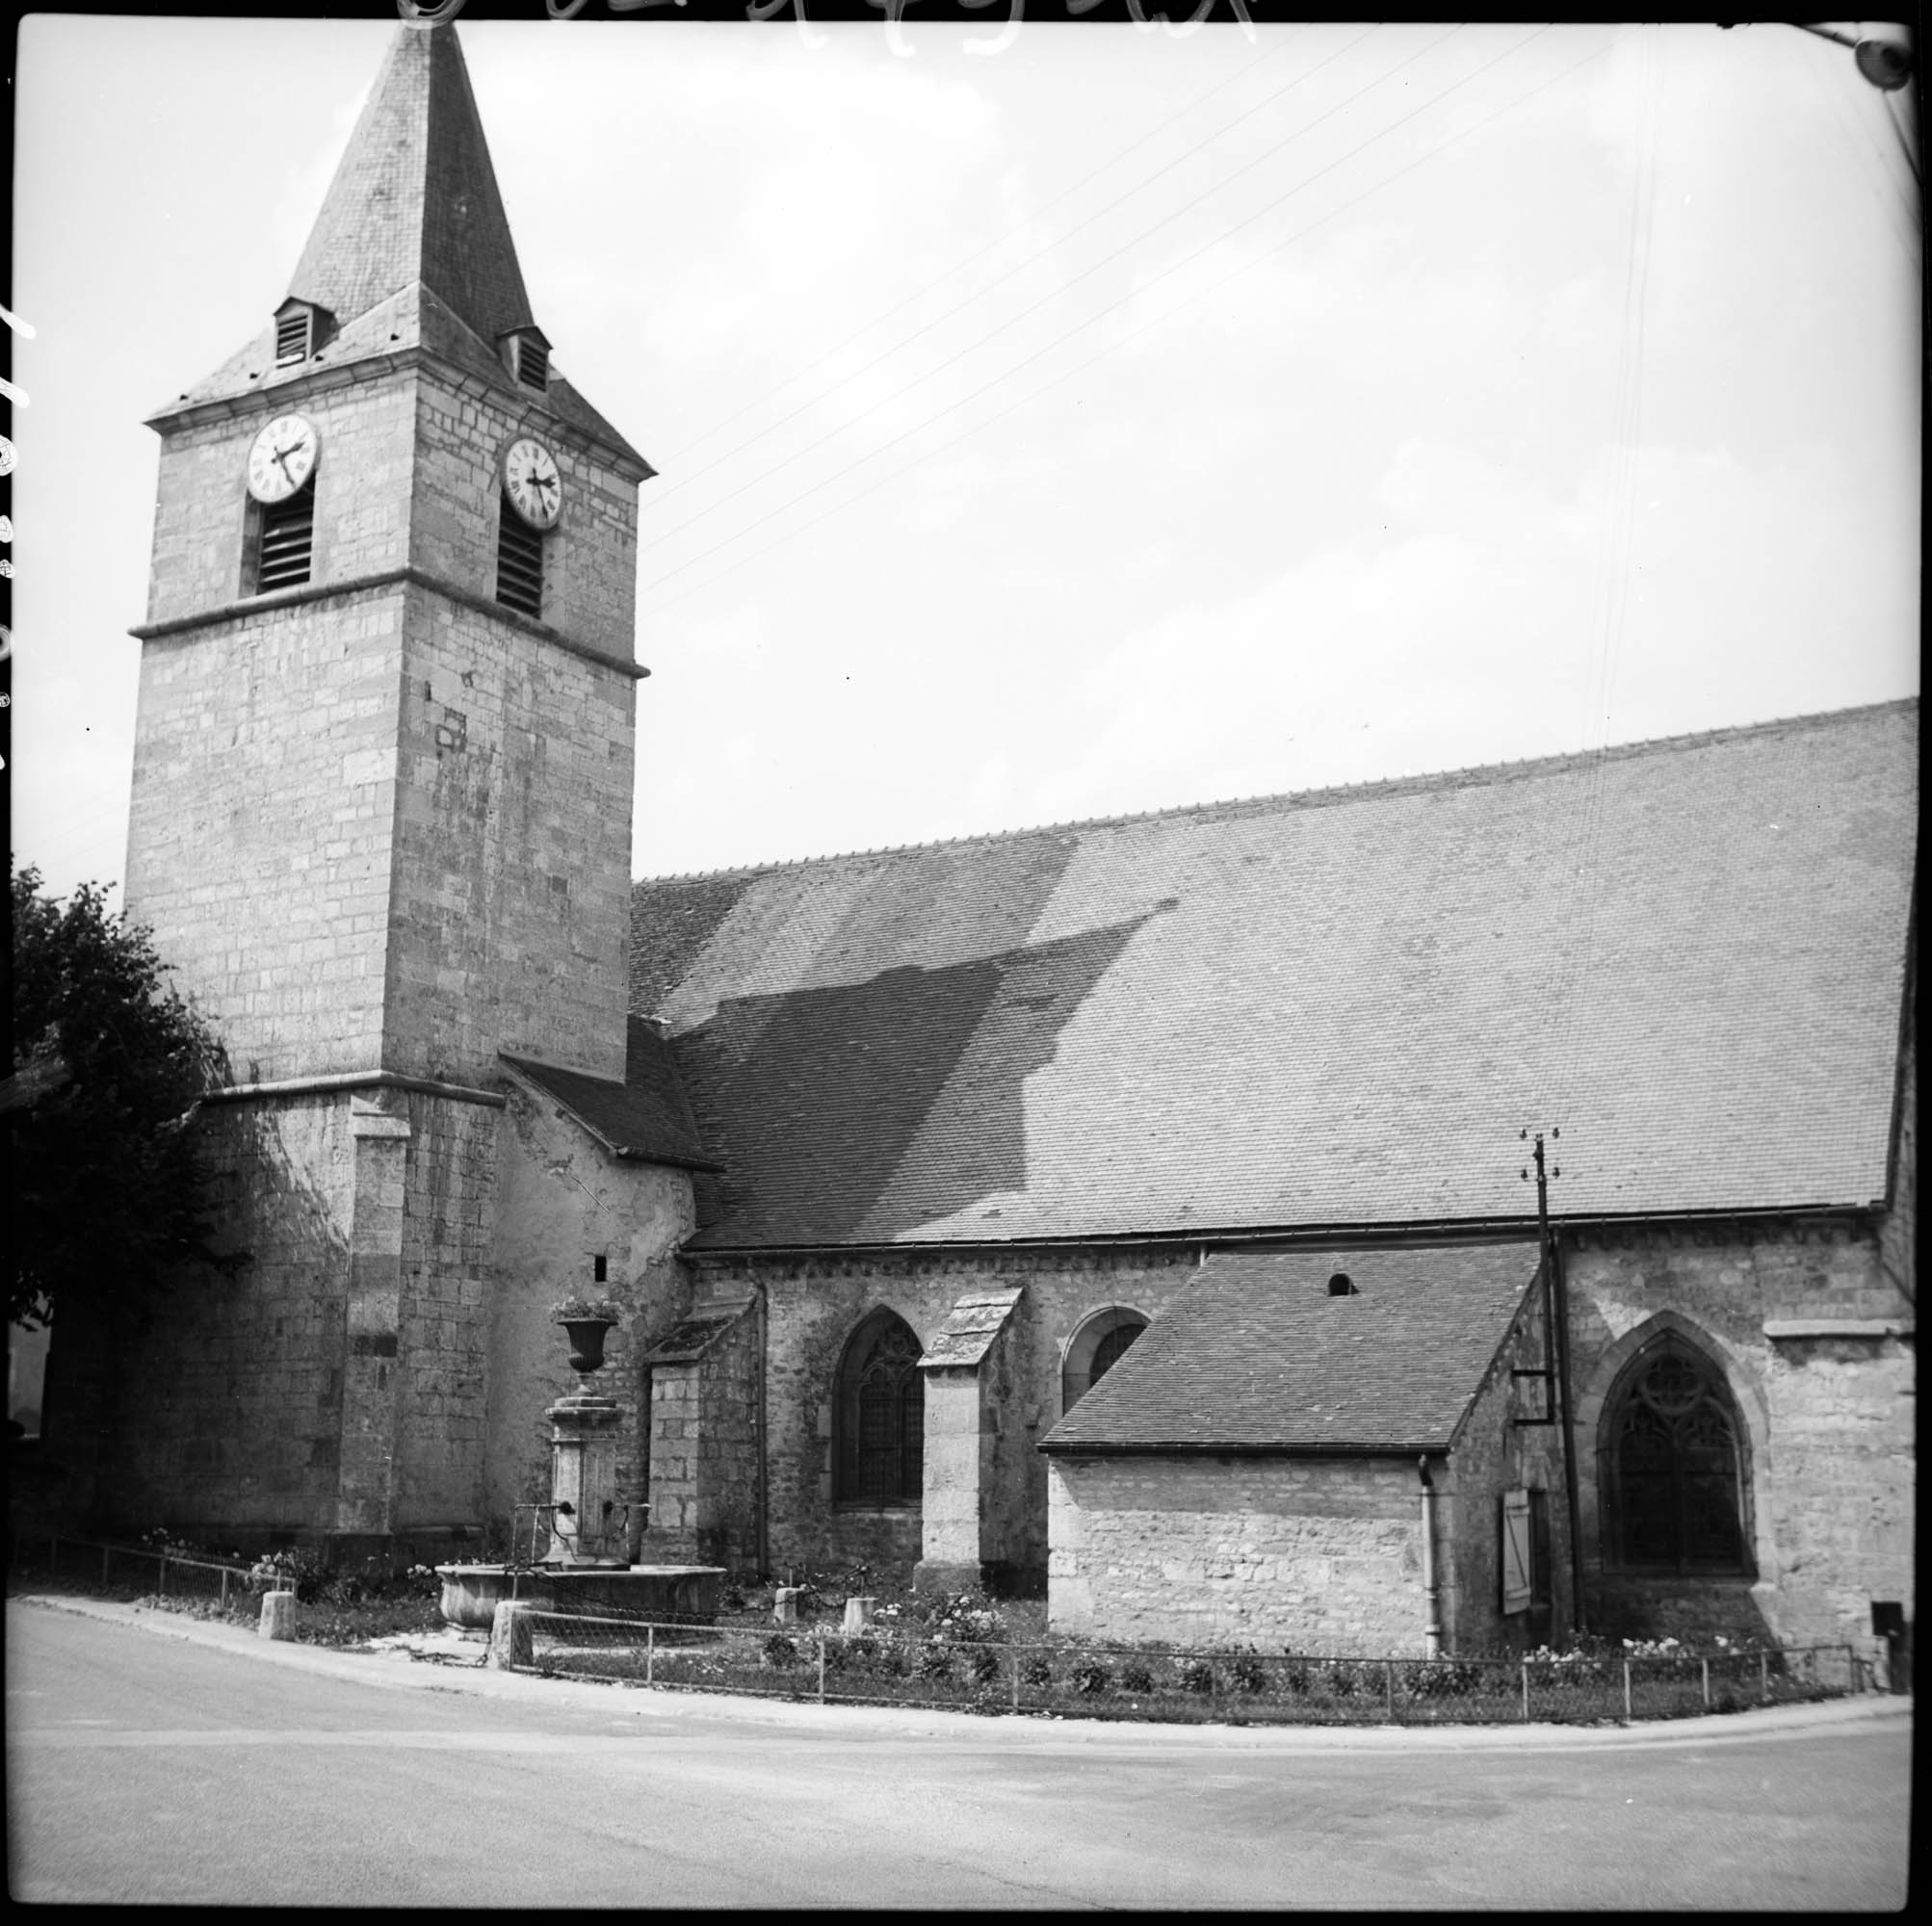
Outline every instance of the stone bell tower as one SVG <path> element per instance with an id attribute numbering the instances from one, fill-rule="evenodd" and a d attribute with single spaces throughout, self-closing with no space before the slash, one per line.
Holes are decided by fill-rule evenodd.
<path id="1" fill-rule="evenodd" d="M 212 1106 L 235 1240 L 253 1254 L 245 1272 L 198 1289 L 193 1327 L 138 1399 L 141 1438 L 121 1440 L 121 1471 L 151 1515 L 273 1525 L 353 1540 L 427 1535 L 475 1516 L 486 1379 L 491 1192 L 504 1105 L 499 1051 L 608 1080 L 626 1073 L 625 946 L 634 768 L 636 489 L 652 469 L 560 373 L 527 296 L 455 28 L 404 27 L 392 46 L 284 296 L 249 345 L 149 419 L 162 441 L 148 615 L 144 623 L 126 900 L 225 1043 L 233 1084 Z"/>

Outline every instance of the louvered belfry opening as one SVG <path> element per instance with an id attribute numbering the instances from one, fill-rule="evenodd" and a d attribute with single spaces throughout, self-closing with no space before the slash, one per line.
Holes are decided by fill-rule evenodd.
<path id="1" fill-rule="evenodd" d="M 309 311 L 301 310 L 279 318 L 276 323 L 275 366 L 280 367 L 301 362 L 309 353 L 311 318 Z"/>
<path id="2" fill-rule="evenodd" d="M 541 616 L 543 574 L 543 535 L 519 519 L 507 495 L 501 505 L 496 598 L 501 604 L 535 618 Z"/>
<path id="3" fill-rule="evenodd" d="M 522 384 L 539 393 L 547 391 L 548 374 L 548 350 L 540 343 L 525 335 L 516 341 L 516 376 Z"/>
<path id="4" fill-rule="evenodd" d="M 285 501 L 261 508 L 258 528 L 254 593 L 300 586 L 311 580 L 315 503 L 313 478 Z"/>

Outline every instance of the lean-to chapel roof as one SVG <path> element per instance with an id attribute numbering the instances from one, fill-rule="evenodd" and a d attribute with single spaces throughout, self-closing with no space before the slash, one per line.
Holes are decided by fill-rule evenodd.
<path id="1" fill-rule="evenodd" d="M 1906 701 L 1580 755 L 934 846 L 639 884 L 633 908 L 633 1006 L 664 1020 L 706 1150 L 727 1167 L 701 1196 L 700 1248 L 924 1243 L 1520 1219 L 1532 1209 L 1519 1130 L 1559 1124 L 1553 1208 L 1566 1214 L 1640 1214 L 1864 1205 L 1885 1197 L 1916 847 L 1918 703 Z"/>
<path id="2" fill-rule="evenodd" d="M 1448 1449 L 1481 1386 L 1537 1272 L 1534 1243 L 1359 1251 L 1344 1253 L 1216 1252 L 1188 1288 L 1042 1441 L 1051 1452 L 1331 1451 L 1433 1452 Z M 1330 1295 L 1329 1279 L 1340 1272 L 1353 1286 L 1349 1295 Z"/>

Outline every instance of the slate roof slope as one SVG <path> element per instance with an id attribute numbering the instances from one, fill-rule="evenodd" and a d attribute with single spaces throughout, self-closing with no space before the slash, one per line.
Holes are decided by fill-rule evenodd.
<path id="1" fill-rule="evenodd" d="M 1450 1248 L 1214 1256 L 1168 1313 L 1156 1319 L 1105 1376 L 1041 1441 L 1044 1451 L 1346 1450 L 1440 1451 L 1450 1444 L 1536 1276 L 1534 1242 Z M 1339 1270 L 1352 1279 L 1358 1295 L 1330 1297 L 1327 1279 Z"/>
<path id="2" fill-rule="evenodd" d="M 1518 1175 L 1524 1124 L 1561 1124 L 1559 1212 L 1627 1214 L 1862 1205 L 1884 1197 L 1916 848 L 1918 704 L 1905 701 L 1578 756 L 637 886 L 632 931 L 632 1004 L 666 1021 L 704 1143 L 728 1170 L 701 1198 L 700 1248 L 824 1246 L 1520 1219 L 1534 1206 Z"/>
<path id="3" fill-rule="evenodd" d="M 700 1146 L 671 1053 L 665 1040 L 650 1022 L 633 1016 L 628 1023 L 626 1080 L 620 1083 L 505 1053 L 501 1058 L 549 1096 L 610 1152 L 621 1158 L 714 1172 L 718 1166 Z"/>

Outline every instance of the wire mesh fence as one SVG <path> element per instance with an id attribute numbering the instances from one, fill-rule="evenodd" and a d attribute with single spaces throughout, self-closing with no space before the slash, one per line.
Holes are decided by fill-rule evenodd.
<path id="1" fill-rule="evenodd" d="M 851 1633 L 744 1624 L 666 1623 L 530 1609 L 520 1612 L 529 1643 L 516 1661 L 541 1673 L 682 1689 L 816 1701 L 1173 1722 L 1328 1724 L 1593 1723 L 1684 1717 L 1839 1696 L 1862 1689 L 1860 1666 L 1850 1646 L 1823 1646 L 1780 1651 L 1499 1659 L 1345 1658 L 934 1640 L 872 1629 Z"/>

